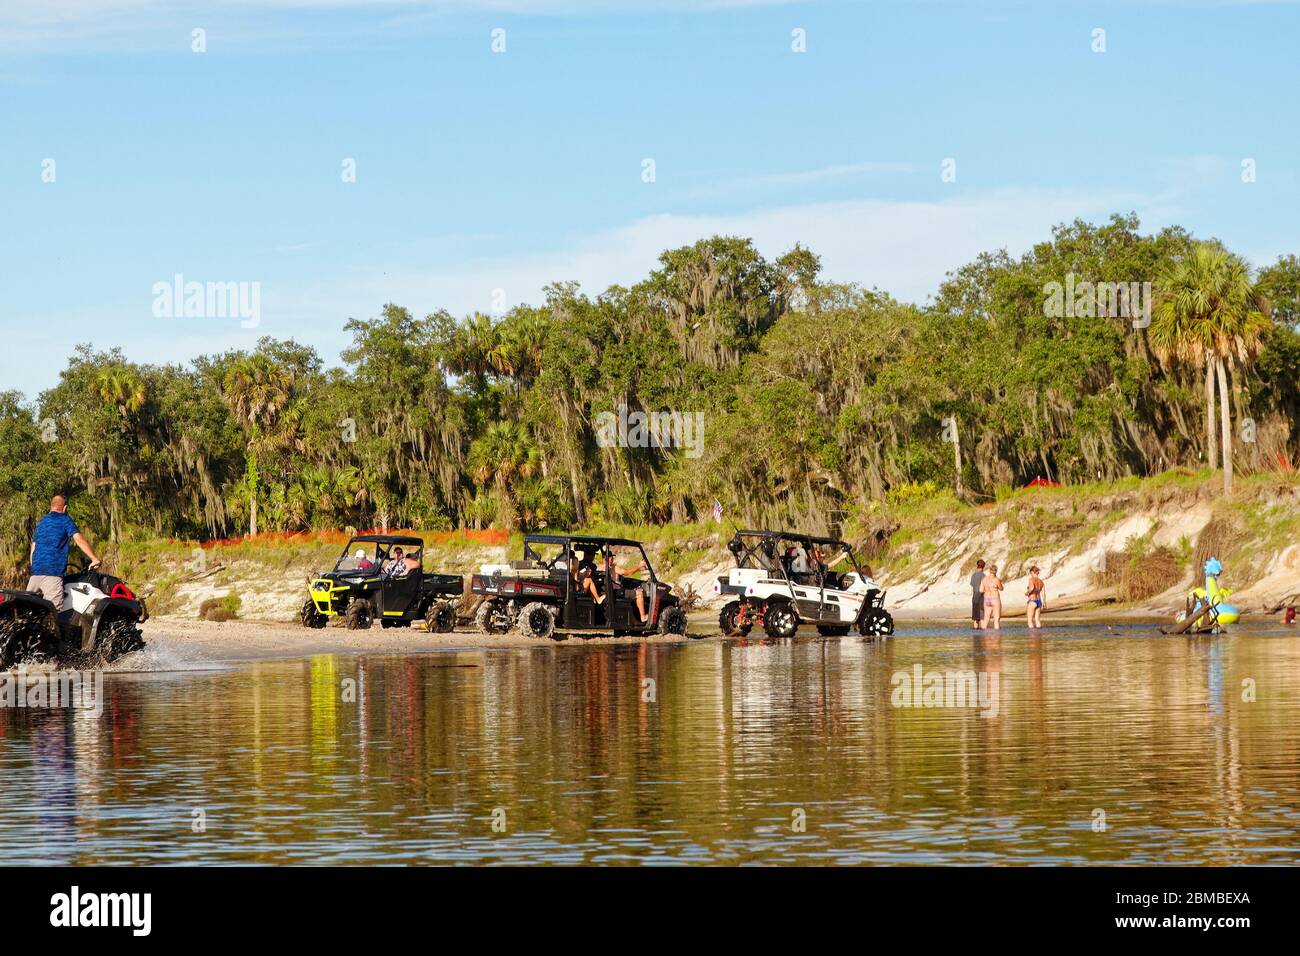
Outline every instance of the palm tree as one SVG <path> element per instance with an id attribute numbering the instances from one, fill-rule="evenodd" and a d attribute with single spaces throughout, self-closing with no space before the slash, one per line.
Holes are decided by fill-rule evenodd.
<path id="1" fill-rule="evenodd" d="M 228 368 L 222 382 L 222 396 L 249 437 L 246 459 L 246 481 L 249 498 L 249 535 L 257 535 L 257 489 L 259 483 L 257 461 L 258 453 L 267 433 L 273 434 L 280 417 L 290 403 L 293 393 L 293 373 L 287 368 L 261 353 L 240 358 Z"/>
<path id="2" fill-rule="evenodd" d="M 493 354 L 497 351 L 498 341 L 497 328 L 490 316 L 482 313 L 475 313 L 458 326 L 448 347 L 447 364 L 449 371 L 458 376 L 468 376 L 481 386 L 489 372 L 494 370 Z"/>
<path id="3" fill-rule="evenodd" d="M 1214 243 L 1200 243 L 1189 256 L 1172 265 L 1162 277 L 1150 333 L 1153 350 L 1162 363 L 1181 362 L 1205 367 L 1207 445 L 1212 469 L 1217 455 L 1214 439 L 1214 382 L 1218 378 L 1220 426 L 1225 494 L 1231 494 L 1233 482 L 1231 412 L 1229 404 L 1228 368 L 1235 374 L 1237 358 L 1245 365 L 1255 358 L 1271 325 L 1268 303 L 1251 282 L 1246 262 Z"/>
<path id="4" fill-rule="evenodd" d="M 494 344 L 488 356 L 489 363 L 497 374 L 509 377 L 514 381 L 518 391 L 523 391 L 530 385 L 540 370 L 542 353 L 549 327 L 549 314 L 543 310 L 528 310 L 512 315 L 496 327 Z"/>
<path id="5" fill-rule="evenodd" d="M 513 487 L 517 480 L 530 478 L 536 471 L 541 457 L 525 425 L 507 421 L 500 421 L 490 424 L 484 434 L 471 445 L 468 460 L 475 480 L 481 487 L 493 482 L 499 495 L 502 524 L 509 530 L 514 530 L 516 522 Z"/>
<path id="6" fill-rule="evenodd" d="M 99 369 L 95 376 L 93 388 L 101 400 L 115 407 L 124 422 L 144 405 L 146 398 L 146 388 L 144 380 L 132 369 L 121 364 Z"/>
<path id="7" fill-rule="evenodd" d="M 115 364 L 99 369 L 95 374 L 91 387 L 94 394 L 103 402 L 116 410 L 119 418 L 119 433 L 129 447 L 138 447 L 140 439 L 136 425 L 135 416 L 145 404 L 147 396 L 145 381 L 134 369 L 122 364 Z M 99 483 L 108 485 L 109 498 L 110 539 L 115 542 L 121 538 L 121 508 L 118 490 L 124 477 L 121 457 L 110 452 L 107 458 L 107 473 Z"/>

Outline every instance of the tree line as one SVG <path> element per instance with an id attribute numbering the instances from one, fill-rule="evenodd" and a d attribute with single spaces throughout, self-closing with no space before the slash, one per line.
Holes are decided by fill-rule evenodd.
<path id="1" fill-rule="evenodd" d="M 0 391 L 0 544 L 14 566 L 25 558 L 29 532 L 55 489 L 72 494 L 74 516 L 100 537 L 224 537 L 251 531 L 370 527 L 567 527 L 595 522 L 662 523 L 706 519 L 718 505 L 737 522 L 786 524 L 816 530 L 894 497 L 950 486 L 974 502 L 1038 476 L 1065 483 L 1150 474 L 1177 466 L 1222 468 L 1227 485 L 1234 472 L 1289 467 L 1299 450 L 1294 426 L 1300 395 L 1300 262 L 1291 255 L 1257 271 L 1217 241 L 1201 241 L 1177 226 L 1144 235 L 1136 216 L 1114 216 L 1105 224 L 1066 223 L 1021 257 L 988 251 L 949 275 L 926 304 L 900 302 L 886 292 L 822 279 L 818 256 L 801 245 L 769 261 L 747 239 L 717 236 L 665 252 L 646 280 L 590 296 L 568 281 L 548 286 L 543 303 L 516 307 L 503 316 L 425 314 L 389 303 L 376 317 L 349 320 L 342 367 L 328 367 L 310 345 L 264 337 L 254 347 L 161 366 L 79 345 L 55 384 L 32 401 Z M 692 451 L 663 443 L 628 447 L 598 439 L 597 419 L 619 409 L 704 413 L 703 445 Z M 1093 283 L 1152 283 L 1150 326 L 1108 309 L 1050 308 L 1047 291 L 1070 277 Z"/>

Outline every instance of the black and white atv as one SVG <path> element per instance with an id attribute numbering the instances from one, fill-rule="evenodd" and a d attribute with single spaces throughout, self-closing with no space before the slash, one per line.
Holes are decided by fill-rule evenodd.
<path id="1" fill-rule="evenodd" d="M 771 637 L 792 637 L 802 623 L 811 623 L 825 636 L 845 636 L 853 630 L 868 638 L 893 634 L 894 618 L 883 608 L 885 594 L 870 577 L 848 544 L 834 538 L 819 538 L 795 533 L 750 530 L 737 532 L 727 547 L 735 557 L 738 566 L 716 580 L 712 592 L 728 599 L 719 615 L 719 628 L 725 636 L 744 636 L 757 624 Z"/>
<path id="2" fill-rule="evenodd" d="M 57 614 L 53 604 L 35 592 L 0 589 L 0 671 L 25 662 L 47 662 L 70 667 L 96 667 L 109 663 L 144 646 L 139 625 L 149 617 L 145 603 L 120 579 L 95 569 L 87 569 L 64 578 L 64 610 Z"/>

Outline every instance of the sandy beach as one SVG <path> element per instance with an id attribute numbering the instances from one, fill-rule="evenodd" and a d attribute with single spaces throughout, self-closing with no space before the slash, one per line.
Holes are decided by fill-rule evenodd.
<path id="1" fill-rule="evenodd" d="M 606 633 L 560 635 L 555 639 L 535 640 L 514 632 L 502 635 L 484 635 L 461 623 L 453 632 L 432 634 L 420 628 L 372 628 L 366 631 L 351 631 L 338 624 L 317 630 L 279 621 L 239 620 L 218 623 L 171 617 L 152 618 L 143 627 L 146 644 L 144 654 L 123 659 L 121 669 L 154 669 L 159 666 L 251 661 L 308 657 L 319 654 L 395 654 L 447 652 L 469 649 L 518 649 L 578 646 L 602 646 L 648 644 L 666 645 L 723 640 L 717 625 L 717 610 L 707 609 L 691 613 L 688 636 L 614 637 Z M 1121 623 L 1129 625 L 1150 621 L 1153 628 L 1164 621 L 1143 610 L 1094 610 L 1088 613 L 1061 612 L 1049 616 L 1046 628 L 1073 623 Z M 963 628 L 969 623 L 960 617 L 923 616 L 904 612 L 898 616 L 899 637 L 929 629 Z M 1006 635 L 1024 631 L 1023 623 L 1012 623 L 1002 630 Z M 800 631 L 801 638 L 817 638 L 817 633 L 809 626 Z M 856 632 L 841 640 L 860 639 Z M 766 638 L 757 631 L 752 638 Z"/>
<path id="2" fill-rule="evenodd" d="M 144 624 L 145 658 L 176 658 L 178 662 L 229 662 L 306 657 L 318 654 L 415 653 L 462 650 L 468 648 L 531 648 L 564 646 L 570 644 L 593 645 L 637 644 L 641 643 L 676 644 L 692 640 L 719 639 L 715 614 L 692 615 L 690 637 L 614 637 L 607 634 L 585 635 L 560 635 L 558 639 L 536 640 L 514 633 L 502 635 L 484 635 L 463 624 L 450 633 L 430 633 L 419 628 L 374 628 L 364 631 L 354 631 L 338 625 L 311 630 L 297 625 L 271 621 L 242 620 L 222 622 L 197 621 L 171 617 L 153 618 Z M 130 657 L 121 662 L 129 667 Z"/>

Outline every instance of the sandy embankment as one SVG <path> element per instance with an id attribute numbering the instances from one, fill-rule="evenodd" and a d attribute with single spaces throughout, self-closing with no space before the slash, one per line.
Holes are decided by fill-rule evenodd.
<path id="1" fill-rule="evenodd" d="M 1004 581 L 1004 616 L 1024 615 L 1029 565 L 1038 564 L 1045 583 L 1047 614 L 1056 606 L 1076 607 L 1104 597 L 1091 581 L 1108 551 L 1121 551 L 1129 539 L 1151 534 L 1153 544 L 1175 547 L 1183 536 L 1194 539 L 1211 519 L 1211 507 L 1203 503 L 1192 509 L 1170 513 L 1132 515 L 1094 538 L 1084 550 L 1072 554 L 1067 548 L 1042 552 L 1017 561 Z M 1004 521 L 987 538 L 969 540 L 955 545 L 940 564 L 922 570 L 917 576 L 890 590 L 890 603 L 896 617 L 907 619 L 965 614 L 971 602 L 969 578 L 979 557 L 1007 572 L 1013 544 Z M 1136 608 L 1125 609 L 1124 616 L 1146 616 L 1163 613 L 1181 602 L 1191 578 Z M 1166 594 L 1177 596 L 1166 602 Z"/>
<path id="2" fill-rule="evenodd" d="M 968 581 L 978 557 L 1003 569 L 1005 589 L 1003 599 L 1005 617 L 1024 616 L 1029 567 L 1037 563 L 1046 585 L 1046 614 L 1054 617 L 1083 614 L 1094 620 L 1100 616 L 1127 619 L 1156 617 L 1167 619 L 1183 607 L 1187 591 L 1200 583 L 1200 573 L 1191 569 L 1177 584 L 1135 606 L 1101 607 L 1112 595 L 1092 583 L 1108 552 L 1123 551 L 1129 539 L 1148 537 L 1151 544 L 1178 550 L 1185 541 L 1195 542 L 1212 518 L 1212 504 L 1201 500 L 1189 506 L 1176 501 L 1150 512 L 1130 515 L 1094 537 L 1083 549 L 1057 548 L 1009 561 L 1016 542 L 1011 541 L 1004 521 L 989 535 L 952 544 L 936 562 L 912 572 L 906 581 L 891 582 L 887 571 L 881 578 L 888 590 L 888 607 L 898 620 L 949 619 L 964 616 L 972 598 Z M 1221 583 L 1232 590 L 1231 603 L 1255 614 L 1289 594 L 1300 591 L 1300 544 L 1290 544 L 1273 553 L 1256 579 L 1242 582 L 1237 568 L 1227 566 Z"/>

